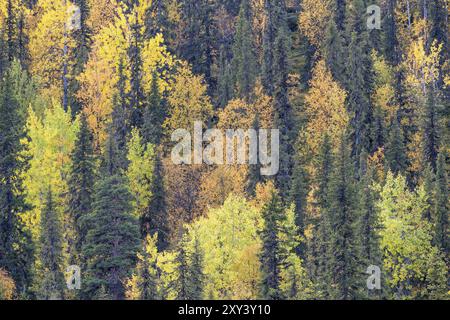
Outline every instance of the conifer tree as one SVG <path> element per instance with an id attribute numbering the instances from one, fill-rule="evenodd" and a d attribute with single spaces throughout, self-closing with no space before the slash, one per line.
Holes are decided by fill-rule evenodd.
<path id="1" fill-rule="evenodd" d="M 338 30 L 335 23 L 331 20 L 328 26 L 327 33 L 325 40 L 324 49 L 324 54 L 326 62 L 334 78 L 342 84 L 345 84 L 345 54 L 343 46 L 343 41 L 341 33 Z"/>
<path id="2" fill-rule="evenodd" d="M 401 132 L 399 124 L 397 119 L 393 119 L 390 130 L 386 146 L 386 153 L 385 151 L 386 159 L 386 163 L 389 169 L 394 173 L 404 172 L 407 167 L 406 149 L 403 140 L 403 136 Z"/>
<path id="3" fill-rule="evenodd" d="M 270 201 L 266 204 L 262 210 L 262 213 L 264 221 L 264 227 L 260 234 L 263 245 L 260 257 L 262 272 L 261 295 L 264 299 L 273 300 L 278 300 L 283 299 L 283 294 L 280 286 L 281 284 L 281 273 L 282 251 L 280 242 L 278 237 L 280 229 L 280 225 L 283 218 L 284 211 L 281 198 L 276 190 L 273 190 L 271 196 Z"/>
<path id="4" fill-rule="evenodd" d="M 357 239 L 355 242 L 358 251 L 354 253 L 360 258 L 359 265 L 362 271 L 366 271 L 363 269 L 373 265 L 378 266 L 382 266 L 382 254 L 379 248 L 379 238 L 378 231 L 380 227 L 379 225 L 377 212 L 375 207 L 376 197 L 376 192 L 374 192 L 373 187 L 375 176 L 374 169 L 371 167 L 367 168 L 367 152 L 363 152 L 360 163 L 360 180 L 357 184 L 357 192 L 358 200 L 356 203 L 356 222 L 355 235 Z M 368 298 L 375 299 L 381 297 L 381 291 L 367 291 L 361 290 L 362 295 L 358 298 Z"/>
<path id="5" fill-rule="evenodd" d="M 186 25 L 183 29 L 178 50 L 179 56 L 191 63 L 195 74 L 203 74 L 207 82 L 211 83 L 212 49 L 212 30 L 213 26 L 211 5 L 208 0 L 183 0 L 182 3 L 181 16 Z"/>
<path id="6" fill-rule="evenodd" d="M 235 79 L 237 87 L 238 95 L 240 98 L 245 99 L 247 103 L 250 101 L 250 95 L 254 87 L 256 72 L 256 58 L 254 50 L 252 27 L 252 20 L 253 16 L 251 10 L 251 6 L 249 1 L 242 1 L 241 4 L 240 11 L 237 24 L 235 40 L 233 50 L 233 59 L 232 63 L 235 74 Z"/>
<path id="7" fill-rule="evenodd" d="M 248 194 L 253 195 L 254 195 L 257 185 L 263 181 L 263 178 L 261 174 L 261 168 L 260 164 L 257 163 L 249 166 L 248 181 L 247 190 Z M 252 128 L 258 132 L 260 128 L 259 114 L 257 113 L 254 117 L 253 123 L 252 124 Z M 257 137 L 257 145 L 259 149 L 259 137 Z"/>
<path id="8" fill-rule="evenodd" d="M 192 247 L 192 250 L 190 258 L 190 264 L 189 268 L 190 282 L 189 291 L 191 300 L 199 300 L 203 299 L 204 293 L 205 277 L 203 269 L 204 261 L 204 254 L 200 246 L 199 240 L 197 236 L 194 236 Z"/>
<path id="9" fill-rule="evenodd" d="M 114 300 L 125 298 L 124 282 L 128 277 L 134 263 L 139 244 L 139 229 L 137 220 L 133 215 L 132 198 L 125 179 L 118 174 L 106 174 L 102 180 L 98 182 L 95 192 L 95 198 L 92 212 L 87 219 L 88 230 L 85 243 L 82 252 L 87 262 L 87 274 L 83 291 L 83 295 L 88 298 L 95 298 L 103 286 L 107 294 Z"/>
<path id="10" fill-rule="evenodd" d="M 383 28 L 383 32 L 384 52 L 387 59 L 392 65 L 396 65 L 399 61 L 399 55 L 397 31 L 398 29 L 395 17 L 395 12 L 396 4 L 397 0 L 387 0 L 387 12 L 384 17 L 383 24 L 386 28 Z"/>
<path id="11" fill-rule="evenodd" d="M 437 166 L 436 176 L 435 191 L 435 206 L 434 210 L 435 224 L 435 244 L 440 248 L 448 255 L 449 251 L 449 244 L 448 235 L 449 231 L 448 216 L 449 209 L 448 200 L 448 181 L 446 167 L 446 160 L 445 153 L 441 152 L 438 157 Z"/>
<path id="12" fill-rule="evenodd" d="M 306 214 L 307 200 L 307 195 L 309 187 L 309 178 L 307 173 L 305 169 L 305 160 L 303 156 L 300 152 L 301 144 L 301 139 L 298 139 L 296 148 L 297 148 L 292 176 L 292 180 L 289 197 L 289 202 L 295 204 L 295 216 L 296 226 L 298 227 L 301 234 L 304 232 Z M 302 245 L 302 249 L 299 255 L 303 258 L 305 257 L 303 243 Z"/>
<path id="13" fill-rule="evenodd" d="M 64 287 L 65 283 L 63 271 L 62 232 L 60 220 L 56 211 L 51 190 L 47 191 L 45 207 L 42 213 L 40 225 L 41 226 L 40 243 L 40 261 L 42 265 L 40 272 L 41 279 L 38 294 L 39 299 L 51 300 L 58 300 L 64 298 Z"/>
<path id="14" fill-rule="evenodd" d="M 332 285 L 330 291 L 332 299 L 353 299 L 357 297 L 357 292 L 361 287 L 357 280 L 358 278 L 358 272 L 363 273 L 358 267 L 357 253 L 358 251 L 354 227 L 355 217 L 355 199 L 353 181 L 353 167 L 347 142 L 343 134 L 334 165 L 335 167 L 330 180 L 330 187 L 328 195 L 329 207 L 329 214 L 331 223 L 330 246 L 330 259 L 329 272 L 331 273 Z"/>
<path id="15" fill-rule="evenodd" d="M 23 185 L 22 173 L 27 167 L 27 159 L 20 156 L 25 149 L 21 142 L 26 136 L 24 125 L 25 106 L 20 104 L 15 94 L 13 69 L 9 69 L 4 78 L 0 80 L 0 176 L 0 268 L 6 270 L 14 280 L 19 293 L 25 293 L 31 279 L 29 267 L 32 262 L 32 249 L 30 235 L 26 231 L 19 215 L 29 209 L 26 203 Z M 20 68 L 16 62 L 16 68 Z"/>
<path id="16" fill-rule="evenodd" d="M 131 27 L 132 31 L 132 37 L 128 51 L 128 55 L 130 63 L 130 72 L 131 70 L 130 80 L 129 103 L 131 112 L 130 121 L 130 125 L 133 127 L 141 128 L 143 121 L 143 109 L 145 101 L 145 96 L 142 84 L 143 72 L 142 67 L 143 63 L 141 55 L 141 48 L 142 44 L 141 33 L 142 26 L 138 22 L 137 12 L 135 12 L 134 22 Z"/>
<path id="17" fill-rule="evenodd" d="M 153 74 L 152 82 L 151 91 L 148 98 L 144 113 L 143 126 L 141 130 L 144 144 L 151 143 L 155 145 L 159 145 L 161 141 L 162 137 L 162 126 L 166 116 L 166 114 L 159 90 L 158 77 L 156 73 Z"/>
<path id="18" fill-rule="evenodd" d="M 333 164 L 332 148 L 329 136 L 325 134 L 318 157 L 318 164 L 319 172 L 316 179 L 317 189 L 315 193 L 316 202 L 320 215 L 314 227 L 314 237 L 308 246 L 309 272 L 311 278 L 316 279 L 316 283 L 319 291 L 327 298 L 329 287 L 331 281 L 330 274 L 328 270 L 329 264 L 329 241 L 331 224 L 329 212 L 329 204 L 328 197 Z"/>
<path id="19" fill-rule="evenodd" d="M 422 157 L 425 165 L 430 164 L 435 171 L 436 169 L 436 163 L 438 155 L 438 149 L 439 141 L 437 117 L 436 111 L 435 98 L 436 92 L 430 87 L 427 92 L 427 101 L 425 107 L 425 113 L 422 121 L 423 129 L 423 153 Z"/>
<path id="20" fill-rule="evenodd" d="M 95 167 L 93 145 L 93 136 L 87 123 L 86 116 L 82 112 L 80 123 L 80 127 L 74 149 L 71 155 L 71 160 L 72 166 L 68 183 L 69 188 L 68 211 L 73 224 L 74 237 L 72 246 L 73 250 L 73 262 L 81 263 L 82 258 L 80 254 L 86 235 L 86 226 L 82 224 L 83 217 L 87 217 L 91 213 L 94 189 Z"/>
<path id="21" fill-rule="evenodd" d="M 190 285 L 189 262 L 189 258 L 187 250 L 188 250 L 188 240 L 186 235 L 183 235 L 178 245 L 177 252 L 177 257 L 176 259 L 178 268 L 177 291 L 177 300 L 191 300 L 190 295 Z"/>
<path id="22" fill-rule="evenodd" d="M 155 160 L 153 182 L 151 188 L 152 195 L 148 209 L 146 213 L 145 220 L 149 223 L 145 226 L 147 227 L 147 232 L 151 234 L 158 233 L 158 241 L 157 246 L 159 251 L 166 249 L 169 244 L 169 225 L 164 188 L 164 170 L 160 154 L 158 152 Z"/>
<path id="23" fill-rule="evenodd" d="M 124 70 L 123 61 L 121 60 L 119 64 L 118 71 L 119 79 L 117 85 L 118 92 L 114 96 L 113 100 L 112 121 L 109 128 L 111 136 L 110 138 L 113 139 L 116 148 L 115 153 L 117 160 L 116 164 L 120 169 L 124 170 L 128 167 L 128 162 L 126 157 L 127 149 L 126 147 L 129 136 L 130 128 L 132 124 L 132 116 L 128 107 L 127 99 L 125 91 L 126 81 Z"/>
<path id="24" fill-rule="evenodd" d="M 233 84 L 231 70 L 231 65 L 227 58 L 224 45 L 220 46 L 219 64 L 219 68 L 217 92 L 218 106 L 223 109 L 233 97 Z"/>

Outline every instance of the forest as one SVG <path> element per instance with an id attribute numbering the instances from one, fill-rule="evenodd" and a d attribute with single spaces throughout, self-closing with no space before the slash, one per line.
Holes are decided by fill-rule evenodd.
<path id="1" fill-rule="evenodd" d="M 449 212 L 450 111 L 449 0 L 0 0 L 0 300 L 449 300 Z M 273 175 L 262 175 L 262 163 L 173 163 L 173 133 L 182 128 L 191 132 L 201 122 L 200 133 L 213 129 L 225 130 L 276 129 L 279 133 L 279 170 Z M 240 145 L 249 148 L 247 139 Z"/>

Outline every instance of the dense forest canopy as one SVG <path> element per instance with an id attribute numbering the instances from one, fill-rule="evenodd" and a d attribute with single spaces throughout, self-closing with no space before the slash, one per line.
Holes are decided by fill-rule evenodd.
<path id="1" fill-rule="evenodd" d="M 450 146 L 449 117 L 450 88 L 449 25 L 450 2 L 441 0 L 0 0 L 0 299 L 126 299 L 159 300 L 240 299 L 448 299 L 449 231 L 448 167 Z M 196 128 L 203 134 L 209 129 L 255 130 L 259 139 L 264 128 L 279 131 L 279 165 L 275 175 L 263 175 L 262 163 L 173 163 L 174 132 Z"/>

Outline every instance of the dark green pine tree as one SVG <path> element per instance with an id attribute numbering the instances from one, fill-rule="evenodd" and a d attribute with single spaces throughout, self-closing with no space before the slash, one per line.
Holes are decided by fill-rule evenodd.
<path id="1" fill-rule="evenodd" d="M 218 77 L 217 94 L 217 100 L 218 98 L 217 104 L 220 108 L 224 108 L 228 103 L 234 97 L 233 90 L 233 78 L 231 70 L 231 65 L 227 58 L 227 55 L 225 51 L 225 47 L 223 44 L 220 48 L 219 65 Z"/>
<path id="2" fill-rule="evenodd" d="M 331 142 L 329 136 L 325 134 L 318 157 L 318 169 L 317 184 L 318 188 L 315 193 L 316 205 L 320 213 L 320 217 L 314 221 L 314 237 L 308 247 L 308 261 L 310 277 L 316 280 L 316 285 L 318 289 L 324 297 L 329 297 L 329 286 L 331 281 L 330 272 L 328 271 L 329 265 L 330 230 L 331 226 L 328 193 L 329 195 L 330 182 L 333 165 L 333 158 Z"/>
<path id="3" fill-rule="evenodd" d="M 330 232 L 329 265 L 330 278 L 332 279 L 330 289 L 331 298 L 341 300 L 345 300 L 358 298 L 358 292 L 363 286 L 361 282 L 365 270 L 358 269 L 358 249 L 354 227 L 355 219 L 355 202 L 354 173 L 354 166 L 351 159 L 347 141 L 344 134 L 341 139 L 340 146 L 335 158 L 334 167 L 330 182 L 330 187 L 328 191 L 329 211 L 331 226 Z"/>
<path id="4" fill-rule="evenodd" d="M 6 33 L 7 55 L 7 60 L 10 64 L 17 55 L 16 30 L 16 26 L 17 22 L 16 11 L 12 0 L 7 0 L 6 7 L 6 19 L 5 23 Z"/>
<path id="5" fill-rule="evenodd" d="M 141 224 L 144 228 L 143 232 L 149 234 L 158 233 L 158 241 L 157 245 L 158 251 L 163 251 L 169 246 L 169 224 L 166 205 L 164 182 L 164 170 L 160 152 L 158 152 L 155 160 L 153 182 L 151 186 L 152 196 L 149 206 L 145 215 L 143 216 Z"/>
<path id="6" fill-rule="evenodd" d="M 247 193 L 250 195 L 254 195 L 255 193 L 256 188 L 258 184 L 259 183 L 263 182 L 263 177 L 261 174 L 261 166 L 258 160 L 257 163 L 255 164 L 250 164 L 249 166 L 249 170 L 247 182 Z M 258 133 L 260 129 L 259 113 L 256 113 L 252 124 L 252 129 L 256 130 L 257 133 Z M 259 135 L 257 134 L 256 139 L 256 144 L 258 148 L 257 152 L 259 152 Z"/>
<path id="7" fill-rule="evenodd" d="M 140 237 L 138 220 L 133 216 L 132 196 L 128 188 L 125 178 L 118 174 L 105 174 L 96 186 L 93 211 L 87 218 L 88 231 L 82 253 L 87 262 L 86 279 L 82 288 L 84 298 L 96 298 L 102 287 L 113 300 L 123 299 L 125 294 L 124 281 L 128 278 L 135 263 L 137 253 L 139 249 L 139 241 Z"/>
<path id="8" fill-rule="evenodd" d="M 324 48 L 324 55 L 328 66 L 334 78 L 342 84 L 346 83 L 345 82 L 345 54 L 343 46 L 343 41 L 341 33 L 337 28 L 335 22 L 332 20 L 330 20 L 327 31 Z"/>
<path id="9" fill-rule="evenodd" d="M 151 90 L 146 107 L 144 113 L 143 125 L 141 131 L 143 139 L 143 144 L 151 143 L 155 145 L 159 145 L 161 141 L 163 133 L 162 127 L 164 120 L 166 116 L 166 112 L 163 101 L 160 94 L 159 90 L 158 77 L 156 73 L 154 73 L 152 79 L 152 83 Z"/>
<path id="10" fill-rule="evenodd" d="M 131 112 L 130 120 L 130 124 L 132 127 L 141 128 L 143 121 L 143 113 L 145 101 L 145 94 L 142 85 L 143 70 L 142 69 L 141 44 L 142 46 L 141 32 L 142 26 L 138 23 L 137 11 L 132 26 L 131 24 L 132 37 L 128 51 L 128 55 L 130 63 L 130 68 L 131 72 L 130 79 L 130 91 L 128 92 L 129 98 L 128 100 Z"/>
<path id="11" fill-rule="evenodd" d="M 375 181 L 375 173 L 373 168 L 367 168 L 367 161 L 368 155 L 366 151 L 361 154 L 360 169 L 360 180 L 357 185 L 357 191 L 358 199 L 356 203 L 356 234 L 358 238 L 356 255 L 359 255 L 358 270 L 364 272 L 370 265 L 382 266 L 383 264 L 379 241 L 378 230 L 380 227 L 378 222 L 377 211 L 375 210 L 376 194 L 372 188 Z M 378 299 L 382 297 L 382 291 L 374 290 L 361 290 L 361 294 L 360 298 Z M 361 286 L 364 288 L 364 284 Z"/>
<path id="12" fill-rule="evenodd" d="M 359 169 L 359 162 L 361 153 L 364 149 L 370 152 L 375 151 L 372 134 L 374 132 L 373 127 L 373 110 L 370 99 L 372 87 L 373 74 L 371 58 L 371 46 L 369 41 L 372 37 L 368 32 L 366 24 L 366 8 L 365 1 L 361 0 L 352 0 L 347 7 L 346 36 L 349 44 L 347 50 L 347 59 L 345 67 L 346 71 L 346 79 L 344 85 L 348 92 L 348 109 L 353 114 L 352 125 L 353 130 L 352 135 L 352 155 L 355 160 L 355 169 Z"/>
<path id="13" fill-rule="evenodd" d="M 426 166 L 421 173 L 421 175 L 423 179 L 423 186 L 427 195 L 428 195 L 428 199 L 427 202 L 429 206 L 425 211 L 423 215 L 423 218 L 430 223 L 432 223 L 432 211 L 434 207 L 434 188 L 435 178 L 436 178 L 433 170 L 430 164 L 427 164 Z"/>
<path id="14" fill-rule="evenodd" d="M 287 25 L 287 16 L 285 0 L 264 0 L 264 11 L 266 18 L 266 22 L 263 34 L 263 51 L 262 74 L 262 83 L 268 95 L 273 96 L 276 88 L 280 83 L 276 84 L 274 79 L 278 76 L 281 80 L 285 75 L 281 74 L 276 75 L 285 68 L 288 68 L 287 64 L 280 64 L 282 59 L 287 59 L 287 52 L 288 44 L 286 43 L 288 30 Z M 279 38 L 278 45 L 276 44 L 277 38 Z M 278 53 L 278 63 L 276 56 Z"/>
<path id="15" fill-rule="evenodd" d="M 262 208 L 262 214 L 264 221 L 264 227 L 260 235 L 263 244 L 260 258 L 262 275 L 261 288 L 261 295 L 263 299 L 272 300 L 280 300 L 284 298 L 280 287 L 281 275 L 282 250 L 279 239 L 280 224 L 283 218 L 284 210 L 281 198 L 277 191 L 273 191 L 269 202 Z"/>
<path id="16" fill-rule="evenodd" d="M 387 59 L 388 62 L 392 65 L 398 65 L 400 57 L 399 53 L 397 31 L 397 26 L 395 16 L 395 11 L 397 0 L 387 0 L 387 11 L 383 19 L 383 27 L 382 29 L 383 33 L 382 37 L 384 50 L 384 55 Z"/>
<path id="17" fill-rule="evenodd" d="M 49 189 L 47 193 L 45 207 L 42 212 L 40 226 L 40 263 L 41 261 L 40 274 L 41 278 L 38 292 L 37 294 L 39 299 L 50 300 L 57 300 L 64 299 L 64 291 L 65 281 L 63 271 L 63 256 L 62 237 L 61 222 L 55 209 L 51 190 Z"/>
<path id="18" fill-rule="evenodd" d="M 189 287 L 189 296 L 190 300 L 202 300 L 204 296 L 205 275 L 203 270 L 204 260 L 204 254 L 200 246 L 200 242 L 197 236 L 193 240 L 193 249 L 190 255 L 189 274 L 190 278 Z"/>
<path id="19" fill-rule="evenodd" d="M 119 63 L 118 73 L 119 77 L 117 85 L 118 92 L 114 95 L 113 100 L 112 121 L 110 125 L 110 129 L 116 148 L 115 155 L 117 159 L 116 163 L 118 167 L 124 170 L 128 167 L 127 150 L 127 144 L 131 123 L 131 116 L 127 101 L 127 95 L 125 91 L 126 79 L 124 72 L 124 68 L 122 60 Z"/>
<path id="20" fill-rule="evenodd" d="M 5 4 L 5 13 L 4 22 L 0 32 L 0 77 L 2 77 L 4 73 L 16 58 L 19 61 L 24 69 L 28 60 L 27 37 L 25 30 L 25 14 L 18 5 L 18 3 L 12 0 L 7 0 Z"/>
<path id="21" fill-rule="evenodd" d="M 77 264 L 77 263 L 84 264 L 80 255 L 86 236 L 87 226 L 83 225 L 83 217 L 87 217 L 90 213 L 92 209 L 92 205 L 94 189 L 95 169 L 95 163 L 93 145 L 93 136 L 88 125 L 85 114 L 81 112 L 80 123 L 80 127 L 74 149 L 71 155 L 71 160 L 72 166 L 68 183 L 69 192 L 68 195 L 68 210 L 73 226 L 74 236 L 70 248 L 72 252 L 71 262 Z"/>
<path id="22" fill-rule="evenodd" d="M 359 35 L 352 31 L 350 44 L 348 48 L 348 58 L 346 66 L 346 71 L 347 83 L 346 87 L 348 91 L 348 108 L 354 115 L 352 120 L 353 138 L 352 155 L 356 160 L 356 165 L 359 166 L 359 161 L 362 150 L 374 151 L 372 133 L 374 132 L 373 127 L 373 110 L 370 101 L 370 97 L 372 80 L 370 56 L 368 51 L 366 37 L 363 35 Z"/>
<path id="23" fill-rule="evenodd" d="M 75 115 L 81 110 L 82 106 L 81 102 L 77 99 L 76 94 L 80 89 L 80 84 L 77 78 L 84 70 L 87 61 L 88 61 L 91 43 L 91 32 L 88 26 L 87 21 L 89 14 L 89 6 L 87 0 L 75 0 L 72 2 L 80 8 L 80 23 L 79 27 L 71 31 L 71 36 L 75 41 L 77 50 L 72 50 L 72 59 L 74 62 L 73 68 L 71 70 L 71 75 L 68 88 L 68 103 L 71 107 L 72 113 Z"/>
<path id="24" fill-rule="evenodd" d="M 212 16 L 212 7 L 209 0 L 183 0 L 181 3 L 181 15 L 185 25 L 182 31 L 181 38 L 178 45 L 178 55 L 192 64 L 194 74 L 200 74 L 204 75 L 207 82 L 211 85 L 211 68 L 213 59 L 212 50 L 213 23 Z"/>
<path id="25" fill-rule="evenodd" d="M 392 122 L 386 146 L 385 152 L 385 156 L 387 168 L 396 174 L 400 172 L 404 172 L 407 168 L 407 163 L 406 150 L 403 139 L 403 136 L 397 119 L 394 119 Z"/>
<path id="26" fill-rule="evenodd" d="M 335 11 L 334 18 L 334 22 L 337 28 L 337 30 L 341 31 L 345 30 L 346 6 L 346 1 L 344 0 L 336 0 L 334 1 Z"/>
<path id="27" fill-rule="evenodd" d="M 448 238 L 449 231 L 448 216 L 449 211 L 448 198 L 448 178 L 446 168 L 446 157 L 443 151 L 438 156 L 437 166 L 435 188 L 435 205 L 434 210 L 435 228 L 435 241 L 436 245 L 440 247 L 448 256 L 450 250 L 450 244 Z"/>
<path id="28" fill-rule="evenodd" d="M 178 271 L 177 286 L 177 300 L 191 300 L 190 293 L 190 282 L 189 265 L 188 242 L 188 238 L 186 233 L 181 239 L 178 245 L 177 250 L 177 256 L 176 260 L 178 267 L 177 266 Z"/>
<path id="29" fill-rule="evenodd" d="M 300 148 L 303 141 L 298 138 L 297 145 L 297 150 L 294 161 L 294 165 L 291 185 L 289 197 L 289 203 L 294 203 L 295 205 L 296 224 L 299 229 L 300 233 L 303 234 L 305 227 L 306 214 L 307 200 L 307 195 L 309 188 L 309 178 L 307 173 L 305 169 L 306 164 L 304 159 L 300 152 Z M 306 259 L 305 250 L 305 244 L 306 243 L 302 242 L 299 247 L 297 252 L 302 259 Z"/>
<path id="30" fill-rule="evenodd" d="M 235 75 L 234 75 L 237 91 L 237 96 L 250 103 L 251 94 L 254 86 L 257 71 L 255 50 L 253 40 L 254 38 L 252 30 L 252 18 L 253 16 L 250 1 L 242 1 L 237 24 L 235 40 L 233 48 L 233 57 L 232 64 Z"/>
<path id="31" fill-rule="evenodd" d="M 280 165 L 279 172 L 276 177 L 277 185 L 283 197 L 287 197 L 290 187 L 290 178 L 292 171 L 294 150 L 292 146 L 295 142 L 295 138 L 292 133 L 296 132 L 294 117 L 289 99 L 288 88 L 288 40 L 286 31 L 280 31 L 275 41 L 274 64 L 274 104 L 276 115 L 275 123 L 280 131 Z M 285 29 L 281 25 L 280 29 Z M 284 19 L 280 21 L 286 21 Z"/>
<path id="32" fill-rule="evenodd" d="M 422 154 L 423 160 L 425 164 L 430 164 L 435 171 L 438 153 L 439 143 L 438 127 L 436 109 L 436 100 L 435 96 L 436 92 L 430 87 L 427 92 L 427 99 L 425 107 L 425 113 L 422 120 L 423 132 L 423 149 Z"/>
<path id="33" fill-rule="evenodd" d="M 273 64 L 274 62 L 274 44 L 276 36 L 276 21 L 274 4 L 274 0 L 264 0 L 264 10 L 266 18 L 266 24 L 264 29 L 263 38 L 263 50 L 262 75 L 262 83 L 267 95 L 273 96 L 274 88 L 273 82 L 274 76 Z"/>
<path id="34" fill-rule="evenodd" d="M 19 294 L 25 294 L 31 281 L 30 270 L 33 259 L 33 251 L 30 234 L 26 232 L 23 224 L 18 215 L 30 209 L 25 201 L 23 183 L 21 176 L 22 172 L 27 169 L 27 159 L 19 155 L 25 150 L 21 140 L 26 137 L 24 126 L 25 105 L 19 104 L 17 97 L 14 93 L 18 89 L 14 87 L 13 70 L 9 69 L 0 81 L 0 196 L 0 268 L 5 269 L 14 279 Z M 15 67 L 20 68 L 17 62 Z"/>

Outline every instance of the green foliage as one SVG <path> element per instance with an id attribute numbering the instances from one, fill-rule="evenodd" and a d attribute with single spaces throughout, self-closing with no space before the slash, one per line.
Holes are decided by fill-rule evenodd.
<path id="1" fill-rule="evenodd" d="M 376 203 L 379 210 L 382 227 L 379 233 L 381 238 L 381 248 L 384 253 L 384 267 L 388 275 L 388 284 L 392 288 L 395 299 L 412 299 L 417 298 L 428 299 L 443 298 L 446 293 L 446 278 L 447 270 L 445 262 L 437 247 L 432 245 L 432 225 L 423 218 L 424 212 L 428 209 L 427 197 L 422 186 L 415 191 L 409 191 L 406 183 L 406 179 L 400 175 L 396 177 L 389 172 L 384 187 L 380 187 L 380 200 Z"/>
<path id="2" fill-rule="evenodd" d="M 118 175 L 106 176 L 97 183 L 93 211 L 86 219 L 88 230 L 85 243 L 82 252 L 87 262 L 86 278 L 83 288 L 83 295 L 88 298 L 95 298 L 103 288 L 112 299 L 122 299 L 125 295 L 124 282 L 129 275 L 131 269 L 135 262 L 139 244 L 139 229 L 137 219 L 133 216 L 132 197 L 125 179 Z"/>
<path id="3" fill-rule="evenodd" d="M 55 208 L 51 189 L 49 189 L 46 196 L 45 206 L 41 214 L 40 229 L 40 245 L 39 249 L 40 263 L 38 267 L 38 274 L 39 288 L 37 293 L 38 299 L 51 300 L 59 300 L 64 298 L 64 291 L 65 281 L 63 271 L 63 250 L 61 222 Z"/>
<path id="4" fill-rule="evenodd" d="M 21 293 L 26 292 L 27 287 L 30 283 L 30 266 L 32 262 L 32 246 L 30 236 L 25 227 L 20 215 L 24 214 L 29 208 L 26 202 L 25 195 L 23 173 L 26 169 L 28 158 L 23 156 L 25 148 L 21 142 L 25 137 L 24 116 L 26 106 L 20 103 L 24 97 L 20 95 L 20 88 L 14 80 L 14 70 L 19 67 L 16 63 L 7 73 L 4 79 L 0 80 L 0 112 L 1 116 L 0 123 L 0 236 L 0 268 L 6 270 L 14 280 L 18 289 Z"/>

